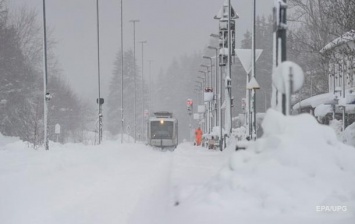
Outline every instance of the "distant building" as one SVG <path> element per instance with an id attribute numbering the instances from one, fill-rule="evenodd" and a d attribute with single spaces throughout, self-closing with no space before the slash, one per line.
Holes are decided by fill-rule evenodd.
<path id="1" fill-rule="evenodd" d="M 343 120 L 343 129 L 344 129 L 355 121 L 355 81 L 354 77 L 355 63 L 355 31 L 352 30 L 335 39 L 322 48 L 320 52 L 328 61 L 329 71 L 328 77 L 329 89 L 328 93 L 318 95 L 302 100 L 293 106 L 293 110 L 297 112 L 310 112 L 322 123 L 328 124 L 331 119 Z"/>

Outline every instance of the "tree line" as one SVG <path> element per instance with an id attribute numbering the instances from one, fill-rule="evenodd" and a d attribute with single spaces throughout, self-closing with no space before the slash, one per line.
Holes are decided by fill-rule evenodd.
<path id="1" fill-rule="evenodd" d="M 43 143 L 43 73 L 42 69 L 43 61 L 43 29 L 36 11 L 27 7 L 23 7 L 17 11 L 10 11 L 6 5 L 6 0 L 0 0 L 0 113 L 0 132 L 6 136 L 17 136 L 21 139 L 28 142 L 35 147 Z M 54 141 L 58 139 L 54 132 L 55 124 L 61 124 L 61 133 L 58 140 L 62 142 L 73 141 L 83 141 L 83 134 L 86 129 L 87 122 L 92 118 L 88 105 L 77 96 L 72 90 L 66 81 L 61 78 L 61 70 L 53 52 L 55 45 L 55 41 L 53 37 L 49 37 L 48 62 L 49 67 L 48 78 L 48 87 L 49 91 L 53 97 L 49 105 L 49 138 Z"/>

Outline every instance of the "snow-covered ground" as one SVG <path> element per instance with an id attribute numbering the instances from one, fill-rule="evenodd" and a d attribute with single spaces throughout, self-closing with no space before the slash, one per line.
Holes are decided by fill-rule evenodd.
<path id="1" fill-rule="evenodd" d="M 50 151 L 32 149 L 17 139 L 0 136 L 0 224 L 43 224 L 80 224 L 115 223 L 126 224 L 175 224 L 241 223 L 252 224 L 298 223 L 315 224 L 327 223 L 355 224 L 355 149 L 338 141 L 333 129 L 318 124 L 314 118 L 306 114 L 293 117 L 285 117 L 277 112 L 269 109 L 263 122 L 264 136 L 253 143 L 244 151 L 234 151 L 235 141 L 223 152 L 193 146 L 189 143 L 181 143 L 174 152 L 155 150 L 143 144 L 122 144 L 118 141 L 105 141 L 101 146 L 88 146 L 80 144 L 69 144 L 63 145 L 52 143 Z"/>
<path id="2" fill-rule="evenodd" d="M 58 145 L 51 145 L 51 151 L 33 150 L 17 142 L 5 146 L 0 152 L 0 191 L 1 195 L 0 206 L 0 223 L 7 224 L 14 223 L 61 223 L 127 223 L 128 218 L 140 199 L 150 186 L 160 181 L 166 173 L 165 169 L 169 166 L 171 159 L 171 153 L 163 153 L 151 150 L 141 144 L 133 144 L 121 145 L 115 142 L 106 142 L 99 146 L 86 146 L 78 144 Z"/>
<path id="3" fill-rule="evenodd" d="M 185 186 L 189 184 L 199 184 L 207 182 L 226 162 L 228 154 L 217 151 L 209 151 L 205 148 L 195 147 L 190 143 L 181 144 L 174 152 L 156 150 L 142 144 L 122 144 L 118 141 L 107 141 L 99 146 L 87 146 L 80 144 L 69 144 L 63 145 L 52 143 L 49 151 L 31 149 L 24 143 L 15 138 L 6 138 L 0 135 L 0 224 L 43 223 L 50 224 L 77 223 L 89 224 L 94 223 L 127 223 L 139 220 L 141 224 L 148 217 L 154 220 L 161 209 L 167 208 L 184 195 L 177 195 L 181 183 Z"/>

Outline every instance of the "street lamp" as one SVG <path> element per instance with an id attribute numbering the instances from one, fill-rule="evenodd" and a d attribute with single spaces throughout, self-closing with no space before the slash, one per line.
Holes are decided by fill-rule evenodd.
<path id="1" fill-rule="evenodd" d="M 219 132 L 219 137 L 220 141 L 219 142 L 220 150 L 222 150 L 222 145 L 223 147 L 222 141 L 223 137 L 222 132 L 222 108 L 221 110 L 222 104 L 222 67 L 220 66 L 219 84 L 217 101 L 218 107 L 218 114 Z M 211 49 L 216 49 L 216 72 L 217 70 L 217 62 L 218 52 L 218 48 L 210 47 L 211 46 L 207 47 Z M 213 34 L 210 34 L 211 37 L 216 38 L 219 40 L 220 40 L 220 36 L 212 33 Z M 217 72 L 216 74 L 216 81 L 217 79 Z M 217 87 L 217 84 L 216 85 Z"/>
<path id="2" fill-rule="evenodd" d="M 136 143 L 136 67 L 135 50 L 135 23 L 140 21 L 136 19 L 135 19 L 128 21 L 133 23 L 133 40 L 134 46 L 133 55 L 134 59 L 133 63 L 134 63 L 133 67 L 134 75 L 134 143 Z"/>
<path id="3" fill-rule="evenodd" d="M 203 105 L 205 105 L 204 96 L 204 91 L 207 85 L 207 72 L 205 71 L 199 70 L 199 72 L 204 74 L 204 77 L 198 77 L 196 78 L 203 79 L 204 87 L 203 85 L 202 92 L 202 101 Z M 207 122 L 208 122 L 208 119 L 205 119 L 205 122 L 206 120 L 204 127 L 205 125 L 204 130 L 204 132 L 207 132 L 208 123 Z"/>
<path id="4" fill-rule="evenodd" d="M 213 114 L 212 111 L 212 102 L 210 101 L 208 102 L 209 112 L 209 117 L 208 115 L 209 123 L 209 132 L 211 132 L 212 128 L 212 121 L 211 114 Z M 204 59 L 209 59 L 210 61 L 210 72 L 209 87 L 212 88 L 212 69 L 213 65 L 212 58 L 208 56 L 203 56 Z M 215 120 L 215 116 L 213 116 L 214 121 Z"/>
<path id="5" fill-rule="evenodd" d="M 209 102 L 208 101 L 207 117 L 206 122 L 207 120 L 207 125 L 206 132 L 210 133 L 211 129 L 211 124 L 210 117 L 211 107 L 210 109 L 211 103 Z M 210 66 L 202 64 L 201 63 L 201 67 L 205 67 L 207 70 L 206 74 L 206 78 L 205 87 L 206 87 L 210 88 L 210 83 L 208 79 L 208 77 L 209 69 L 208 69 Z M 205 88 L 206 91 L 207 88 Z"/>
<path id="6" fill-rule="evenodd" d="M 214 120 L 214 124 L 216 127 L 218 123 L 218 119 L 219 113 L 217 109 L 218 105 L 218 96 L 217 92 L 218 80 L 218 48 L 212 46 L 208 46 L 208 50 L 209 49 L 215 50 L 215 81 L 214 90 L 215 88 L 215 115 L 216 115 Z"/>
<path id="7" fill-rule="evenodd" d="M 145 41 L 141 41 L 138 43 L 141 43 L 142 49 L 142 69 L 141 67 L 142 71 L 142 139 L 143 137 L 145 132 L 144 129 L 144 53 L 143 48 L 144 50 L 144 44 L 148 43 L 147 42 L 146 39 Z"/>
<path id="8" fill-rule="evenodd" d="M 207 132 L 209 133 L 211 130 L 211 124 L 210 117 L 211 107 L 210 109 L 211 104 L 212 103 L 208 102 L 207 118 Z M 199 65 L 202 67 L 205 67 L 207 69 L 206 82 L 206 87 L 208 84 L 208 88 L 210 88 L 211 87 L 210 82 L 208 79 L 209 67 L 211 67 L 203 64 Z M 212 74 L 212 71 L 211 72 Z"/>

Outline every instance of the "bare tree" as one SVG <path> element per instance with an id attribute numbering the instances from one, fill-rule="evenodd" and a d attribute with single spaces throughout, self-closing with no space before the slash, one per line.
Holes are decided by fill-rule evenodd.
<path id="1" fill-rule="evenodd" d="M 289 0 L 289 8 L 290 6 L 288 22 L 291 32 L 289 36 L 288 45 L 288 56 L 301 65 L 307 74 L 306 83 L 301 91 L 300 98 L 309 98 L 311 87 L 314 93 L 320 93 L 328 90 L 328 58 L 321 54 L 320 51 L 328 43 L 351 29 L 355 29 L 355 2 L 352 0 Z"/>

